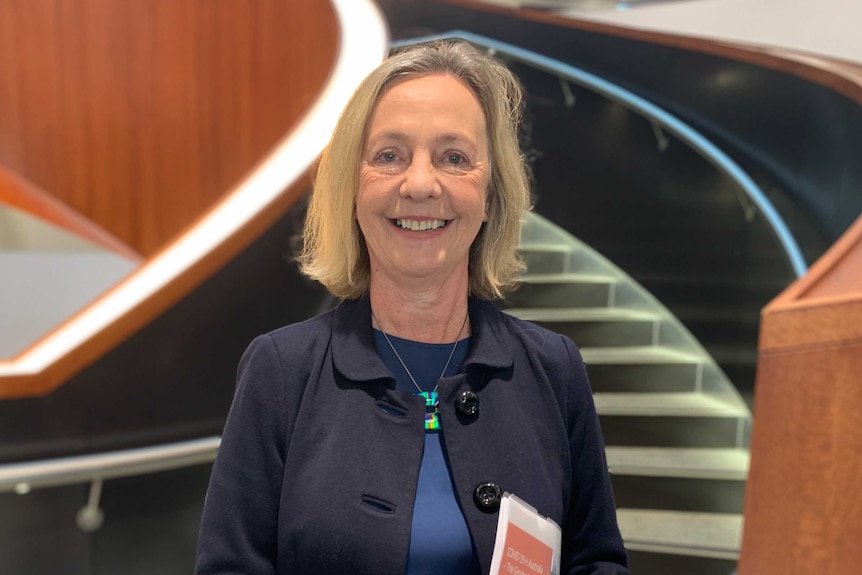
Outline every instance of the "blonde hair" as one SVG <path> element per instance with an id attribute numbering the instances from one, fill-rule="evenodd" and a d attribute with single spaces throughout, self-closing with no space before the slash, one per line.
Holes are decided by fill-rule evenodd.
<path id="1" fill-rule="evenodd" d="M 331 139 L 320 160 L 304 228 L 304 244 L 299 260 L 303 273 L 319 281 L 339 298 L 354 299 L 367 293 L 370 285 L 370 268 L 367 248 L 355 216 L 356 193 L 358 189 L 360 164 L 370 119 L 379 100 L 391 86 L 403 80 L 435 74 L 449 74 L 459 79 L 472 90 L 485 115 L 491 171 L 488 193 L 487 221 L 471 245 L 469 265 L 469 294 L 486 299 L 498 298 L 513 287 L 524 266 L 517 253 L 521 220 L 530 205 L 529 181 L 518 144 L 518 129 L 522 108 L 522 92 L 518 81 L 510 71 L 494 59 L 481 53 L 465 41 L 448 39 L 408 46 L 386 60 L 361 83 L 343 111 Z"/>

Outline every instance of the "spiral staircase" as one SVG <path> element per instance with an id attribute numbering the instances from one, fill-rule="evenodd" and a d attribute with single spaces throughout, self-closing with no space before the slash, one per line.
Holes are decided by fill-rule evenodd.
<path id="1" fill-rule="evenodd" d="M 751 415 L 747 406 L 717 365 L 675 317 L 633 280 L 591 248 L 537 214 L 530 214 L 523 224 L 520 250 L 528 266 L 521 288 L 505 301 L 506 312 L 570 336 L 579 346 L 587 366 L 604 435 L 622 534 L 629 553 L 633 573 L 688 573 L 726 575 L 732 572 L 737 558 L 742 527 L 743 494 L 747 472 Z"/>

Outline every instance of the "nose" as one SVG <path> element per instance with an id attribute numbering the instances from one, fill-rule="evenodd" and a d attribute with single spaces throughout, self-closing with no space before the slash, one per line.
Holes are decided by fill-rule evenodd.
<path id="1" fill-rule="evenodd" d="M 405 173 L 405 177 L 401 187 L 401 196 L 416 199 L 432 197 L 436 197 L 442 194 L 437 172 L 430 158 L 423 154 L 415 154 L 408 168 Z"/>

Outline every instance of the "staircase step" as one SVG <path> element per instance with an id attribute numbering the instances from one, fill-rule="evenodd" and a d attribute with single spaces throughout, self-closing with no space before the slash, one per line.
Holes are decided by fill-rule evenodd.
<path id="1" fill-rule="evenodd" d="M 521 278 L 519 287 L 505 298 L 504 308 L 528 307 L 533 308 L 609 307 L 612 303 L 612 289 L 616 282 L 613 277 L 604 275 L 567 273 L 561 274 L 526 275 Z"/>
<path id="2" fill-rule="evenodd" d="M 587 365 L 596 364 L 628 365 L 663 364 L 677 364 L 681 363 L 698 364 L 702 362 L 701 358 L 694 354 L 666 347 L 656 346 L 640 346 L 636 347 L 587 347 L 581 348 L 581 353 Z"/>
<path id="3" fill-rule="evenodd" d="M 656 343 L 659 334 L 660 316 L 653 313 L 617 308 L 595 308 L 527 309 L 523 308 L 509 309 L 507 312 L 520 318 L 536 323 L 554 331 L 568 336 L 579 346 L 650 346 Z"/>
<path id="4" fill-rule="evenodd" d="M 717 447 L 730 448 L 739 447 L 744 438 L 746 411 L 744 406 L 729 404 L 721 399 L 698 392 L 670 393 L 635 392 L 631 393 L 595 393 L 594 398 L 599 415 L 606 445 L 611 446 L 698 447 Z"/>
<path id="5" fill-rule="evenodd" d="M 628 565 L 631 573 L 639 575 L 736 575 L 737 560 L 733 559 L 727 559 L 648 552 L 628 549 Z"/>
<path id="6" fill-rule="evenodd" d="M 728 513 L 738 513 L 742 511 L 749 456 L 745 449 L 666 448 L 609 446 L 606 450 L 617 505 L 623 507 Z"/>
<path id="7" fill-rule="evenodd" d="M 696 391 L 699 365 L 694 363 L 664 364 L 657 363 L 651 364 L 604 364 L 597 363 L 586 366 L 592 388 L 595 392 L 689 392 Z"/>
<path id="8" fill-rule="evenodd" d="M 630 415 L 634 416 L 651 415 L 689 417 L 740 417 L 746 414 L 745 409 L 738 405 L 730 404 L 719 398 L 707 394 L 694 392 L 680 393 L 598 393 L 594 394 L 594 399 L 598 413 L 613 415 Z"/>
<path id="9" fill-rule="evenodd" d="M 734 570 L 738 551 L 745 482 L 748 470 L 748 453 L 744 448 L 750 423 L 750 412 L 693 339 L 689 344 L 670 315 L 677 310 L 665 310 L 648 298 L 637 298 L 637 288 L 629 288 L 630 276 L 613 272 L 613 266 L 592 251 L 600 245 L 575 245 L 565 240 L 565 232 L 539 218 L 525 226 L 520 253 L 529 267 L 519 289 L 502 305 L 508 313 L 569 336 L 579 347 L 587 367 L 605 440 L 609 468 L 632 573 L 696 573 L 700 575 L 728 575 Z M 710 279 L 716 275 L 715 264 L 737 265 L 740 248 L 731 241 L 718 246 L 706 240 L 694 250 L 691 246 L 675 246 L 676 259 L 690 258 L 692 265 L 702 267 Z M 656 273 L 645 264 L 650 258 L 634 258 L 645 250 L 628 242 L 615 252 L 604 252 L 614 260 L 646 275 Z M 724 326 L 724 315 L 717 322 L 696 314 L 695 326 Z M 705 267 L 701 261 L 704 250 L 715 257 Z M 702 299 L 691 295 L 692 309 L 697 313 Z M 684 219 L 693 231 L 703 232 L 701 224 Z M 628 297 L 636 299 L 639 306 L 626 307 Z M 651 245 L 664 242 L 660 234 L 653 237 Z M 703 203 L 693 199 L 693 206 L 701 210 Z M 700 282 L 700 274 L 694 272 L 692 281 Z M 689 289 L 670 285 L 667 289 Z M 559 245 L 547 244 L 560 238 Z"/>
<path id="10" fill-rule="evenodd" d="M 702 359 L 694 355 L 669 348 L 656 346 L 637 347 L 582 347 L 580 351 L 585 361 L 593 390 L 600 392 L 678 392 L 695 391 L 697 387 L 698 374 L 701 368 Z"/>
<path id="11" fill-rule="evenodd" d="M 535 322 L 544 321 L 630 321 L 636 320 L 645 321 L 652 321 L 660 319 L 660 315 L 654 313 L 622 308 L 597 307 L 597 308 L 510 308 L 505 312 L 526 320 Z"/>
<path id="12" fill-rule="evenodd" d="M 524 283 L 535 284 L 579 283 L 613 283 L 617 281 L 614 276 L 605 274 L 568 272 L 568 273 L 527 273 L 518 280 Z"/>
<path id="13" fill-rule="evenodd" d="M 736 514 L 651 510 L 642 509 L 620 508 L 616 513 L 626 547 L 628 550 L 662 554 L 681 555 L 736 561 L 739 552 L 743 523 L 742 515 Z"/>
<path id="14" fill-rule="evenodd" d="M 747 478 L 750 455 L 748 450 L 739 448 L 720 449 L 714 448 L 667 448 L 607 446 L 606 453 L 609 467 L 612 474 L 668 477 L 722 479 L 743 481 Z"/>
<path id="15" fill-rule="evenodd" d="M 575 253 L 569 246 L 557 244 L 538 244 L 533 243 L 519 245 L 518 250 L 520 256 L 526 265 L 529 274 L 556 274 L 568 272 L 572 263 L 572 259 Z"/>

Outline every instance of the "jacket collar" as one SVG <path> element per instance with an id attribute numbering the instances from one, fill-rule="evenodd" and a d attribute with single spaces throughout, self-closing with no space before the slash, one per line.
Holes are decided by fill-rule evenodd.
<path id="1" fill-rule="evenodd" d="M 348 379 L 355 381 L 390 380 L 394 384 L 392 376 L 379 356 L 374 341 L 371 318 L 370 299 L 366 296 L 355 300 L 345 300 L 335 309 L 332 331 L 332 355 L 335 368 Z M 490 302 L 471 297 L 468 302 L 471 325 L 471 348 L 464 365 L 469 366 L 477 365 L 492 368 L 506 368 L 512 365 L 511 345 L 507 327 L 501 312 Z"/>

